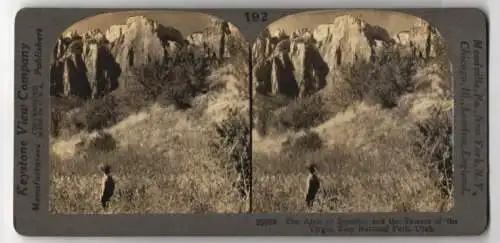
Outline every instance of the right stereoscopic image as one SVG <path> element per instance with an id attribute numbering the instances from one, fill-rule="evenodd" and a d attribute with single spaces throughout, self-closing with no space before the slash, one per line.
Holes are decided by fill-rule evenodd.
<path id="1" fill-rule="evenodd" d="M 414 16 L 396 12 L 380 11 L 353 10 L 349 11 L 312 11 L 287 16 L 276 21 L 263 31 L 253 46 L 252 60 L 253 86 L 252 101 L 253 127 L 252 136 L 253 212 L 438 212 L 452 210 L 454 196 L 452 154 L 453 146 L 452 115 L 453 109 L 451 64 L 446 47 L 447 42 L 432 23 Z"/>

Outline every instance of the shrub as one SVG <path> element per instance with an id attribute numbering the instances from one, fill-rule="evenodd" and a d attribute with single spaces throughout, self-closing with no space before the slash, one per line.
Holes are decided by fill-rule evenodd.
<path id="1" fill-rule="evenodd" d="M 320 95 L 313 95 L 305 98 L 294 101 L 286 107 L 280 115 L 279 119 L 281 124 L 282 125 L 287 128 L 291 128 L 295 130 L 307 129 L 315 126 L 320 124 L 325 121 L 329 118 L 329 114 L 322 99 Z"/>
<path id="2" fill-rule="evenodd" d="M 72 130 L 75 125 L 71 120 L 68 115 L 71 111 L 78 108 L 82 106 L 83 102 L 77 98 L 68 98 L 50 97 L 50 106 L 51 112 L 50 116 L 51 120 L 50 131 L 52 136 L 56 137 L 60 136 L 62 131 L 67 130 Z"/>
<path id="3" fill-rule="evenodd" d="M 348 93 L 340 95 L 344 97 L 351 97 L 351 102 L 364 100 L 370 103 L 383 105 L 381 106 L 385 108 L 391 108 L 397 105 L 397 99 L 406 92 L 411 92 L 412 88 L 411 79 L 416 72 L 417 62 L 414 58 L 407 56 L 402 56 L 396 51 L 388 49 L 380 57 L 370 61 L 357 61 L 354 65 L 345 67 L 341 70 L 344 81 L 347 85 L 343 92 Z"/>
<path id="4" fill-rule="evenodd" d="M 108 152 L 114 150 L 117 146 L 117 142 L 112 135 L 106 132 L 100 131 L 97 135 L 90 140 L 88 145 L 89 149 L 104 151 Z"/>
<path id="5" fill-rule="evenodd" d="M 254 116 L 258 120 L 254 122 L 254 126 L 260 135 L 263 136 L 267 135 L 271 127 L 272 128 L 278 128 L 280 125 L 279 116 L 275 114 L 277 110 L 286 106 L 292 101 L 288 97 L 278 95 L 274 96 L 267 96 L 256 93 L 254 99 L 255 103 L 252 107 Z"/>
<path id="6" fill-rule="evenodd" d="M 76 119 L 75 123 L 82 122 L 85 129 L 90 132 L 112 126 L 116 124 L 120 119 L 120 108 L 118 103 L 114 96 L 109 95 L 102 98 L 88 101 L 83 108 L 81 112 L 81 117 Z M 79 121 L 81 119 L 84 121 Z"/>
<path id="7" fill-rule="evenodd" d="M 270 97 L 259 95 L 254 106 L 255 111 L 254 113 L 257 118 L 257 121 L 254 126 L 261 136 L 264 136 L 268 134 L 270 128 L 274 128 L 280 130 L 292 129 L 296 131 L 313 127 L 318 125 L 326 121 L 332 116 L 329 105 L 326 104 L 321 93 L 316 94 L 295 100 L 280 96 Z"/>
<path id="8" fill-rule="evenodd" d="M 270 123 L 273 118 L 273 114 L 271 110 L 267 109 L 260 109 L 262 110 L 257 110 L 255 115 L 258 121 L 254 122 L 254 126 L 259 134 L 260 136 L 264 136 L 268 134 L 268 128 Z"/>
<path id="9" fill-rule="evenodd" d="M 415 144 L 416 152 L 427 161 L 431 171 L 437 174 L 436 182 L 441 191 L 443 197 L 447 197 L 450 196 L 453 189 L 453 170 L 452 153 L 453 147 L 452 124 L 451 117 L 446 110 L 439 108 L 433 108 L 430 113 L 430 117 L 421 122 L 417 123 L 417 132 L 419 139 Z"/>
<path id="10" fill-rule="evenodd" d="M 308 130 L 298 135 L 288 137 L 288 139 L 282 143 L 282 149 L 287 152 L 294 152 L 292 153 L 311 151 L 321 149 L 323 145 L 323 141 L 317 132 Z"/>
<path id="11" fill-rule="evenodd" d="M 210 146 L 214 148 L 216 153 L 226 159 L 221 160 L 221 166 L 229 175 L 233 171 L 241 178 L 243 179 L 244 187 L 248 193 L 251 189 L 251 176 L 250 137 L 250 133 L 249 122 L 246 114 L 236 109 L 230 109 L 229 112 L 228 117 L 219 123 L 214 125 L 215 131 L 215 136 Z"/>
<path id="12" fill-rule="evenodd" d="M 190 107 L 190 99 L 200 93 L 206 92 L 208 88 L 206 79 L 210 72 L 210 68 L 215 64 L 214 60 L 204 55 L 203 51 L 185 46 L 168 56 L 163 62 L 153 62 L 137 68 L 133 71 L 134 75 L 141 87 L 145 99 L 157 101 L 167 104 L 173 104 L 179 108 L 186 108 Z"/>

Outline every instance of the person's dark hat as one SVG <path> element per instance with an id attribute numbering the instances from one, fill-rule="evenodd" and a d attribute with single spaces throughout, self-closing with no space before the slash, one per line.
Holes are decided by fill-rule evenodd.
<path id="1" fill-rule="evenodd" d="M 313 172 L 311 171 L 316 171 L 317 167 L 318 166 L 314 163 L 309 163 L 306 168 L 310 171 Z"/>
<path id="2" fill-rule="evenodd" d="M 106 174 L 111 172 L 111 167 L 110 166 L 106 164 L 107 165 L 103 165 L 101 168 L 101 169 L 105 174 L 106 172 Z"/>

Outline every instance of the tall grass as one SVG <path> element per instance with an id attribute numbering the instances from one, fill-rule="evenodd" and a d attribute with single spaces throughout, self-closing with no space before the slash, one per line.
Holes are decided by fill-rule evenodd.
<path id="1" fill-rule="evenodd" d="M 58 128 L 62 131 L 67 131 L 65 135 L 56 134 L 52 141 L 49 208 L 52 213 L 72 214 L 77 213 L 207 213 L 211 212 L 228 213 L 248 212 L 248 202 L 242 199 L 234 185 L 235 175 L 221 168 L 221 162 L 241 161 L 249 168 L 248 151 L 237 150 L 234 154 L 227 148 L 241 138 L 248 143 L 249 121 L 234 119 L 246 115 L 245 111 L 237 110 L 233 112 L 221 109 L 221 112 L 229 114 L 227 122 L 234 126 L 225 127 L 218 123 L 213 126 L 211 114 L 206 114 L 206 106 L 178 109 L 177 104 L 165 104 L 158 99 L 146 100 L 139 110 L 125 102 L 140 96 L 129 97 L 115 92 L 102 99 L 86 101 L 68 108 L 69 113 L 54 117 L 60 119 Z M 108 209 L 102 209 L 99 202 L 102 174 L 98 167 L 103 164 L 110 164 L 116 184 L 116 190 L 112 198 Z M 205 93 L 197 92 L 197 97 L 216 97 L 221 90 L 209 90 Z M 217 133 L 220 127 L 224 129 L 235 128 L 232 135 Z M 220 143 L 220 137 L 236 139 L 227 143 Z M 224 104 L 230 105 L 232 100 L 222 100 Z M 75 123 L 81 124 L 76 130 Z M 220 146 L 213 147 L 218 141 Z"/>
<path id="2" fill-rule="evenodd" d="M 303 148 L 286 149 L 276 153 L 264 153 L 254 152 L 254 190 L 255 210 L 269 212 L 279 211 L 283 212 L 306 211 L 305 204 L 306 182 L 307 173 L 306 164 L 312 162 L 317 163 L 322 184 L 315 207 L 310 211 L 319 212 L 381 212 L 432 211 L 449 210 L 453 204 L 453 199 L 441 196 L 439 187 L 433 174 L 435 169 L 427 166 L 429 162 L 412 151 L 412 137 L 403 135 L 411 135 L 411 131 L 396 128 L 391 133 L 377 137 L 376 144 L 372 143 L 364 144 L 367 148 L 353 148 L 351 139 L 345 139 L 345 143 L 338 143 L 314 150 Z"/>
<path id="3" fill-rule="evenodd" d="M 389 49 L 381 58 L 367 62 L 361 61 L 329 75 L 330 79 L 325 89 L 305 99 L 281 102 L 279 96 L 256 97 L 258 117 L 256 127 L 262 137 L 258 140 L 269 146 L 277 146 L 279 150 L 253 149 L 254 210 L 260 212 L 293 212 L 300 211 L 323 212 L 423 212 L 448 211 L 453 207 L 453 192 L 451 154 L 451 121 L 447 109 L 430 109 L 423 107 L 416 108 L 427 116 L 411 113 L 419 103 L 425 103 L 430 107 L 443 107 L 450 102 L 451 98 L 436 90 L 418 88 L 424 77 L 422 70 L 436 70 L 429 68 L 434 62 L 418 61 Z M 313 208 L 307 208 L 305 201 L 307 171 L 305 166 L 309 163 L 317 163 L 322 186 Z M 446 70 L 442 69 L 438 79 L 429 82 L 444 82 L 448 79 Z M 403 96 L 413 101 L 403 106 L 401 100 Z M 255 143 L 253 148 L 261 148 Z"/>

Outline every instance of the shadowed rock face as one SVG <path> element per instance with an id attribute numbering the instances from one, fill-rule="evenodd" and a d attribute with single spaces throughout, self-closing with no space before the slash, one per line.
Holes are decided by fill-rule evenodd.
<path id="1" fill-rule="evenodd" d="M 443 38 L 434 27 L 433 27 L 428 23 L 422 23 L 409 30 L 409 45 L 411 49 L 414 56 L 419 57 L 425 59 L 435 58 L 441 55 L 445 54 L 445 48 Z"/>
<path id="2" fill-rule="evenodd" d="M 393 37 L 384 28 L 371 25 L 358 18 L 348 15 L 336 17 L 332 23 L 320 25 L 312 30 L 300 29 L 292 33 L 289 38 L 282 30 L 272 35 L 266 29 L 255 42 L 253 55 L 254 61 L 254 76 L 256 80 L 256 91 L 263 94 L 282 94 L 293 98 L 306 96 L 315 92 L 326 86 L 326 76 L 333 73 L 341 67 L 351 65 L 358 61 L 373 61 L 381 57 L 381 53 L 387 48 L 394 47 L 404 55 L 411 55 L 415 58 L 426 60 L 443 55 L 444 44 L 443 39 L 434 27 L 423 21 L 419 21 L 410 30 L 402 32 Z"/>
<path id="3" fill-rule="evenodd" d="M 217 59 L 221 59 L 229 57 L 228 46 L 227 47 L 228 38 L 231 34 L 230 30 L 229 25 L 226 21 L 216 20 L 212 24 L 212 25 L 201 32 L 197 32 L 190 35 L 187 39 L 188 43 L 195 46 L 202 47 L 209 55 L 213 55 L 217 57 Z"/>
<path id="4" fill-rule="evenodd" d="M 110 26 L 104 34 L 98 30 L 92 30 L 82 35 L 74 32 L 65 37 L 60 37 L 54 48 L 51 69 L 51 95 L 63 97 L 76 96 L 87 99 L 100 97 L 118 88 L 125 89 L 131 85 L 125 82 L 132 82 L 128 77 L 133 69 L 151 63 L 161 64 L 173 53 L 186 46 L 191 47 L 208 46 L 207 51 L 212 51 L 219 60 L 226 55 L 227 39 L 232 37 L 227 22 L 216 21 L 199 36 L 194 34 L 185 39 L 178 29 L 161 25 L 142 16 L 129 17 L 125 24 Z"/>
<path id="5" fill-rule="evenodd" d="M 107 44 L 102 34 L 99 33 L 94 36 L 95 38 L 90 38 L 87 33 L 83 39 L 79 36 L 75 36 L 59 39 L 54 50 L 53 62 L 51 66 L 51 94 L 55 96 L 60 96 L 64 97 L 71 96 L 77 96 L 86 99 L 99 97 L 111 91 L 117 87 L 117 80 L 121 72 L 120 68 L 107 48 Z"/>
<path id="6" fill-rule="evenodd" d="M 72 36 L 58 39 L 54 52 L 58 55 L 51 66 L 51 90 L 53 95 L 58 96 L 77 96 L 87 98 L 91 96 L 90 84 L 86 74 L 87 68 L 85 64 L 84 58 L 83 42 L 80 36 Z"/>
<path id="7" fill-rule="evenodd" d="M 258 39 L 255 46 L 254 57 L 256 64 L 254 67 L 254 74 L 257 80 L 256 90 L 261 93 L 282 94 L 289 97 L 303 97 L 325 86 L 325 79 L 328 69 L 316 47 L 311 33 L 305 30 L 301 30 L 293 33 L 291 37 L 285 36 L 282 32 L 276 37 L 262 37 Z"/>
<path id="8" fill-rule="evenodd" d="M 100 97 L 111 91 L 116 89 L 118 86 L 118 78 L 121 73 L 121 69 L 119 65 L 118 65 L 106 46 L 96 43 L 88 43 L 85 47 L 85 54 L 86 58 L 85 61 L 87 73 L 87 77 L 89 81 L 91 90 L 91 95 L 93 98 Z"/>

